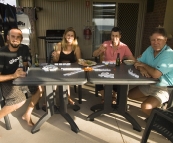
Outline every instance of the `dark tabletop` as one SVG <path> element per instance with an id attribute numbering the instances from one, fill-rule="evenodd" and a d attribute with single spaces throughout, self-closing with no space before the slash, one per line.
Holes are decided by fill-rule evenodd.
<path id="1" fill-rule="evenodd" d="M 65 71 L 61 70 L 61 67 L 65 67 L 69 68 L 72 66 L 59 66 L 59 69 L 56 71 L 45 71 L 40 67 L 31 67 L 28 72 L 28 75 L 24 78 L 18 78 L 13 81 L 13 84 L 20 85 L 81 85 L 86 83 L 87 82 L 86 73 L 83 71 L 77 73 L 69 76 L 65 76 L 64 74 L 73 72 L 71 71 Z"/>
<path id="2" fill-rule="evenodd" d="M 119 66 L 114 66 L 114 64 L 110 65 L 109 65 L 99 68 L 100 69 L 111 69 L 111 71 L 94 71 L 88 72 L 88 81 L 95 84 L 117 84 L 121 85 L 130 84 L 144 85 L 145 84 L 155 83 L 159 80 L 157 79 L 143 77 L 140 73 L 134 66 L 122 64 Z M 114 74 L 114 78 L 111 78 L 97 76 L 102 73 L 104 72 L 108 72 L 110 74 Z M 129 74 L 128 71 L 130 69 L 136 74 L 140 77 L 138 78 L 136 78 L 136 77 Z"/>

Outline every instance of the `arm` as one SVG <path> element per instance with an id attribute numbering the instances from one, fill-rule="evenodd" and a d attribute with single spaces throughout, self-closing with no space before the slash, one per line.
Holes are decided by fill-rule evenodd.
<path id="1" fill-rule="evenodd" d="M 161 75 L 162 77 L 162 73 L 158 70 L 144 63 L 140 62 L 136 62 L 134 66 L 135 66 L 136 69 L 140 70 L 141 73 L 142 71 L 141 75 L 143 73 L 144 76 L 149 77 L 156 78 L 160 78 Z"/>
<path id="2" fill-rule="evenodd" d="M 142 75 L 142 76 L 149 77 L 147 78 L 151 77 L 146 70 L 142 67 L 138 67 L 137 69 L 139 70 Z"/>
<path id="3" fill-rule="evenodd" d="M 131 51 L 127 45 L 122 46 L 126 49 L 125 50 L 124 57 L 122 58 L 125 58 L 129 60 L 133 60 L 136 61 L 136 59 L 133 55 Z"/>
<path id="4" fill-rule="evenodd" d="M 80 47 L 76 47 L 75 52 L 76 58 L 78 63 L 79 58 L 80 60 L 81 58 L 81 52 Z"/>
<path id="5" fill-rule="evenodd" d="M 148 59 L 148 58 L 146 57 L 151 56 L 153 55 L 149 55 L 151 48 L 152 47 L 148 47 L 138 59 L 138 60 L 134 65 L 136 69 L 141 70 L 139 71 L 144 73 L 144 69 L 145 70 L 145 74 L 143 74 L 147 77 L 146 75 L 148 75 L 153 78 L 160 78 L 161 75 L 162 77 L 162 72 L 159 70 L 151 66 L 150 67 L 150 63 L 152 65 Z M 158 61 L 161 61 L 162 64 L 163 62 L 166 63 L 164 56 L 163 58 Z M 160 63 L 157 64 L 160 65 Z"/>
<path id="6" fill-rule="evenodd" d="M 15 79 L 17 78 L 14 74 L 6 75 L 1 75 L 1 72 L 0 75 L 0 82 L 2 82 Z"/>
<path id="7" fill-rule="evenodd" d="M 5 75 L 1 75 L 1 72 L 0 75 L 0 82 L 2 82 L 15 79 L 19 77 L 25 77 L 26 76 L 26 72 L 24 72 L 22 68 L 18 68 L 15 72 L 14 74 Z"/>
<path id="8" fill-rule="evenodd" d="M 28 67 L 28 62 L 23 62 L 24 67 Z"/>
<path id="9" fill-rule="evenodd" d="M 104 53 L 105 49 L 106 51 L 106 46 L 105 48 L 102 44 L 100 47 L 93 52 L 93 56 L 96 57 L 97 57 L 101 54 Z"/>
<path id="10" fill-rule="evenodd" d="M 56 45 L 57 49 L 55 49 L 55 50 L 52 54 L 52 59 L 54 63 L 58 62 L 59 60 L 61 48 L 61 43 L 59 43 Z"/>
<path id="11" fill-rule="evenodd" d="M 135 57 L 132 55 L 127 57 L 128 60 L 132 60 L 136 61 Z"/>

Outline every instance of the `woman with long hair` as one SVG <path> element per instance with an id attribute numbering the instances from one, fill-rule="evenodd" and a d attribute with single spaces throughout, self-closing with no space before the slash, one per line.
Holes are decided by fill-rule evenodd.
<path id="1" fill-rule="evenodd" d="M 75 30 L 71 27 L 70 27 L 66 29 L 63 35 L 63 38 L 61 42 L 57 43 L 55 47 L 55 51 L 52 54 L 52 59 L 55 64 L 55 62 L 62 63 L 73 63 L 78 62 L 78 61 L 81 57 L 81 51 L 79 46 L 78 45 L 77 38 Z M 69 104 L 74 105 L 75 103 L 70 97 L 70 89 L 68 86 L 68 100 Z"/>

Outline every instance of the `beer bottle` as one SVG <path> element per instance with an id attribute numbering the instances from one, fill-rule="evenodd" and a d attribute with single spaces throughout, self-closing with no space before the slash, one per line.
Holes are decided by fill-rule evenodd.
<path id="1" fill-rule="evenodd" d="M 120 53 L 117 53 L 116 64 L 116 66 L 120 66 Z"/>
<path id="2" fill-rule="evenodd" d="M 24 67 L 23 62 L 22 56 L 19 56 L 19 63 L 18 68 L 23 68 Z"/>
<path id="3" fill-rule="evenodd" d="M 39 63 L 38 54 L 35 54 L 35 67 L 38 67 L 39 65 Z"/>

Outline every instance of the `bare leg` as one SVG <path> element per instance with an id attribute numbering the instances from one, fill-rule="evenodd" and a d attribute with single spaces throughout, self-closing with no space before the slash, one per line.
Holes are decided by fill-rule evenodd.
<path id="1" fill-rule="evenodd" d="M 157 107 L 161 104 L 159 100 L 156 98 L 152 96 L 148 96 L 148 98 L 141 104 L 141 108 L 144 113 L 148 116 L 151 114 L 152 109 Z"/>
<path id="2" fill-rule="evenodd" d="M 22 106 L 25 102 L 26 101 L 24 101 L 20 102 L 20 103 L 9 106 L 4 106 L 0 111 L 0 119 L 7 115 L 8 114 L 16 110 Z"/>
<path id="3" fill-rule="evenodd" d="M 140 91 L 138 87 L 136 87 L 132 89 L 129 91 L 128 97 L 131 99 L 135 100 L 140 101 L 142 102 L 141 107 L 142 111 L 148 116 L 149 116 L 153 108 L 155 108 L 159 106 L 160 105 L 160 101 L 156 98 L 152 96 L 146 96 Z"/>
<path id="4" fill-rule="evenodd" d="M 76 103 L 71 99 L 70 94 L 70 86 L 68 86 L 68 100 L 69 104 L 74 105 Z"/>
<path id="5" fill-rule="evenodd" d="M 128 97 L 133 100 L 142 101 L 142 102 L 146 100 L 147 98 L 147 96 L 146 96 L 140 91 L 138 87 L 134 87 L 136 88 L 131 89 L 128 94 Z"/>
<path id="6" fill-rule="evenodd" d="M 112 93 L 112 104 L 116 104 L 116 92 L 114 90 Z M 101 103 L 105 102 L 104 101 L 104 90 L 100 90 L 99 92 L 101 95 Z"/>
<path id="7" fill-rule="evenodd" d="M 116 103 L 117 91 L 116 93 L 113 89 L 112 98 L 112 104 L 116 104 Z"/>
<path id="8" fill-rule="evenodd" d="M 27 122 L 29 126 L 33 126 L 34 124 L 31 119 L 31 114 L 34 108 L 34 107 L 40 98 L 41 96 L 42 98 L 43 87 L 39 86 L 39 88 L 35 94 L 33 95 L 32 95 L 30 104 L 29 105 L 26 111 L 22 117 L 23 120 L 27 120 L 25 121 Z"/>

